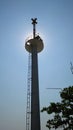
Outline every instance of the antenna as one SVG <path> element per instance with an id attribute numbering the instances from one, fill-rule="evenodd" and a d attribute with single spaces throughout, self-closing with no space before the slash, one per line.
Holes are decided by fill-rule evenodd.
<path id="1" fill-rule="evenodd" d="M 71 61 L 70 64 L 71 65 L 70 69 L 73 75 L 73 66 Z"/>
<path id="2" fill-rule="evenodd" d="M 35 19 L 31 18 L 33 26 L 33 38 L 35 38 L 36 31 L 36 27 L 37 21 L 36 22 L 37 18 L 33 18 Z"/>

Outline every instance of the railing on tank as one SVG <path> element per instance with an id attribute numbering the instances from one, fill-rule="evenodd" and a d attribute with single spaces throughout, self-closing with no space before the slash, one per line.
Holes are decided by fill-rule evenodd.
<path id="1" fill-rule="evenodd" d="M 27 38 L 25 41 L 26 44 L 29 40 L 33 39 L 33 35 L 31 35 L 28 37 Z M 40 36 L 39 33 L 37 34 L 35 34 L 35 38 L 39 38 L 37 39 L 43 41 Z"/>

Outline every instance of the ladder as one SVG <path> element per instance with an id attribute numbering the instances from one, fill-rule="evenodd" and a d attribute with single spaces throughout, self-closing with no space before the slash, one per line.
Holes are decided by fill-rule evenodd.
<path id="1" fill-rule="evenodd" d="M 31 126 L 31 53 L 29 53 L 28 58 L 28 73 L 27 86 L 27 101 L 26 114 L 26 130 L 30 130 Z"/>

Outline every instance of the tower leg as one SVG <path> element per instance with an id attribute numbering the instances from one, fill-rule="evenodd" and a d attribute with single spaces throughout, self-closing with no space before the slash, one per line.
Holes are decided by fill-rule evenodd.
<path id="1" fill-rule="evenodd" d="M 39 88 L 38 73 L 38 57 L 37 53 L 36 46 L 33 46 L 32 49 L 32 75 L 31 90 L 31 130 L 40 130 L 40 113 L 39 98 Z"/>

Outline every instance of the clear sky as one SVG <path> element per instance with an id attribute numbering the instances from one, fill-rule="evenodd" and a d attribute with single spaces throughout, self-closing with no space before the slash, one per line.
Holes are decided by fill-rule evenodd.
<path id="1" fill-rule="evenodd" d="M 32 32 L 31 18 L 38 17 L 37 31 L 41 36 L 44 42 L 44 49 L 39 55 L 39 73 L 40 105 L 40 109 L 45 106 L 48 106 L 50 102 L 56 101 L 54 102 L 60 101 L 59 94 L 59 90 L 50 90 L 45 88 L 53 88 L 57 87 L 62 88 L 70 86 L 68 85 L 73 85 L 73 76 L 70 70 L 70 61 L 72 61 L 73 63 L 73 0 L 19 0 L 0 0 L 0 130 L 26 130 L 26 126 L 25 128 L 26 122 L 26 105 L 27 83 L 27 78 L 28 58 L 28 54 L 24 48 L 25 40 Z M 41 113 L 41 126 L 42 130 L 47 130 L 49 129 L 45 128 L 47 117 L 46 113 Z"/>

